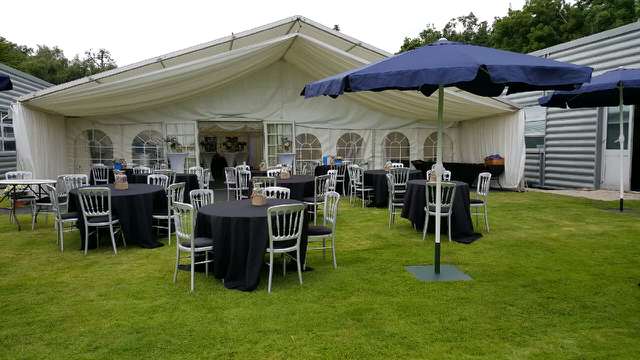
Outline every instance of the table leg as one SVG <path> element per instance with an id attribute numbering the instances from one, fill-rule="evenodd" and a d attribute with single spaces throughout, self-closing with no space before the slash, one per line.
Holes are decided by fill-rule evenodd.
<path id="1" fill-rule="evenodd" d="M 14 220 L 15 220 L 18 230 L 19 231 L 21 231 L 21 226 L 18 218 L 17 217 L 16 211 L 17 201 L 17 196 L 16 189 L 17 185 L 13 185 L 12 190 L 13 195 L 12 208 L 12 215 Z"/>

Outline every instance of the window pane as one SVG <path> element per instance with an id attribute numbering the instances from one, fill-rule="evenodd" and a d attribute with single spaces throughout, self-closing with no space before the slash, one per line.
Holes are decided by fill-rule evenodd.
<path id="1" fill-rule="evenodd" d="M 618 142 L 619 132 L 619 111 L 618 107 L 611 107 L 607 109 L 607 128 L 606 149 L 619 149 L 620 146 Z M 625 106 L 624 109 L 623 129 L 625 137 L 624 145 L 624 149 L 628 149 L 629 120 L 630 108 L 629 106 Z"/>
<path id="2" fill-rule="evenodd" d="M 544 144 L 544 137 L 542 136 L 526 136 L 525 138 L 525 142 L 526 148 L 533 149 L 535 149 L 539 147 L 537 146 L 543 146 Z"/>

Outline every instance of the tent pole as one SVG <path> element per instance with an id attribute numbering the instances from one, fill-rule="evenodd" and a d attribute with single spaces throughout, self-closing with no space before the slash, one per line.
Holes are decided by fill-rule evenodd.
<path id="1" fill-rule="evenodd" d="M 440 257 L 441 235 L 441 204 L 442 200 L 441 195 L 441 181 L 443 169 L 442 162 L 442 149 L 443 127 L 444 95 L 444 88 L 441 84 L 438 89 L 438 107 L 437 130 L 437 149 L 435 173 L 436 173 L 436 205 L 435 228 L 435 235 L 434 272 L 438 275 L 440 272 Z"/>
<path id="2" fill-rule="evenodd" d="M 625 139 L 623 122 L 624 114 L 623 87 L 621 83 L 619 86 L 619 123 L 620 131 L 619 129 L 620 163 L 620 183 L 619 206 L 619 211 L 623 213 L 624 205 L 624 143 Z"/>

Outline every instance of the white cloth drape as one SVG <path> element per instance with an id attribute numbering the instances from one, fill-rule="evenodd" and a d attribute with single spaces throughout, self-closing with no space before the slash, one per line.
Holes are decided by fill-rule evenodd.
<path id="1" fill-rule="evenodd" d="M 65 119 L 61 116 L 54 115 L 38 111 L 30 108 L 21 103 L 12 104 L 13 123 L 16 140 L 18 167 L 24 170 L 32 171 L 35 178 L 42 178 L 55 179 L 65 168 L 65 162 L 69 160 L 64 157 L 66 136 L 65 131 Z"/>
<path id="2" fill-rule="evenodd" d="M 467 121 L 462 123 L 459 134 L 460 140 L 461 161 L 471 163 L 482 163 L 487 155 L 498 154 L 505 158 L 505 172 L 500 179 L 503 187 L 513 189 L 520 188 L 523 177 L 526 157 L 524 139 L 524 111 L 517 113 L 490 118 Z"/>

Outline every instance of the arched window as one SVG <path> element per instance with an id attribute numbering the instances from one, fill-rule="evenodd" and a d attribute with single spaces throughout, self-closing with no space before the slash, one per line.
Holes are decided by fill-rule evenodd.
<path id="1" fill-rule="evenodd" d="M 433 132 L 425 139 L 424 146 L 424 161 L 435 161 L 437 154 L 437 132 Z M 453 161 L 454 157 L 453 147 L 453 143 L 451 139 L 447 134 L 443 133 L 443 146 L 442 150 L 443 162 L 449 162 Z"/>
<path id="2" fill-rule="evenodd" d="M 399 132 L 392 132 L 387 134 L 383 140 L 384 161 L 401 162 L 408 166 L 410 158 L 410 143 L 407 137 L 403 134 Z"/>
<path id="3" fill-rule="evenodd" d="M 103 131 L 96 129 L 89 129 L 84 131 L 76 138 L 75 145 L 75 151 L 76 168 L 86 170 L 94 163 L 101 163 L 107 165 L 112 165 L 114 157 L 113 150 L 113 144 L 111 140 Z"/>
<path id="4" fill-rule="evenodd" d="M 152 166 L 164 159 L 164 151 L 162 135 L 158 131 L 152 130 L 144 130 L 135 137 L 132 142 L 132 160 L 137 165 Z"/>
<path id="5" fill-rule="evenodd" d="M 363 162 L 363 148 L 364 142 L 362 137 L 356 133 L 350 132 L 344 134 L 338 138 L 337 143 L 336 150 L 337 154 L 336 155 L 344 160 L 348 160 L 353 162 L 357 164 Z"/>
<path id="6" fill-rule="evenodd" d="M 303 133 L 296 136 L 296 158 L 298 161 L 321 160 L 322 156 L 321 143 L 315 135 L 307 133 Z"/>

